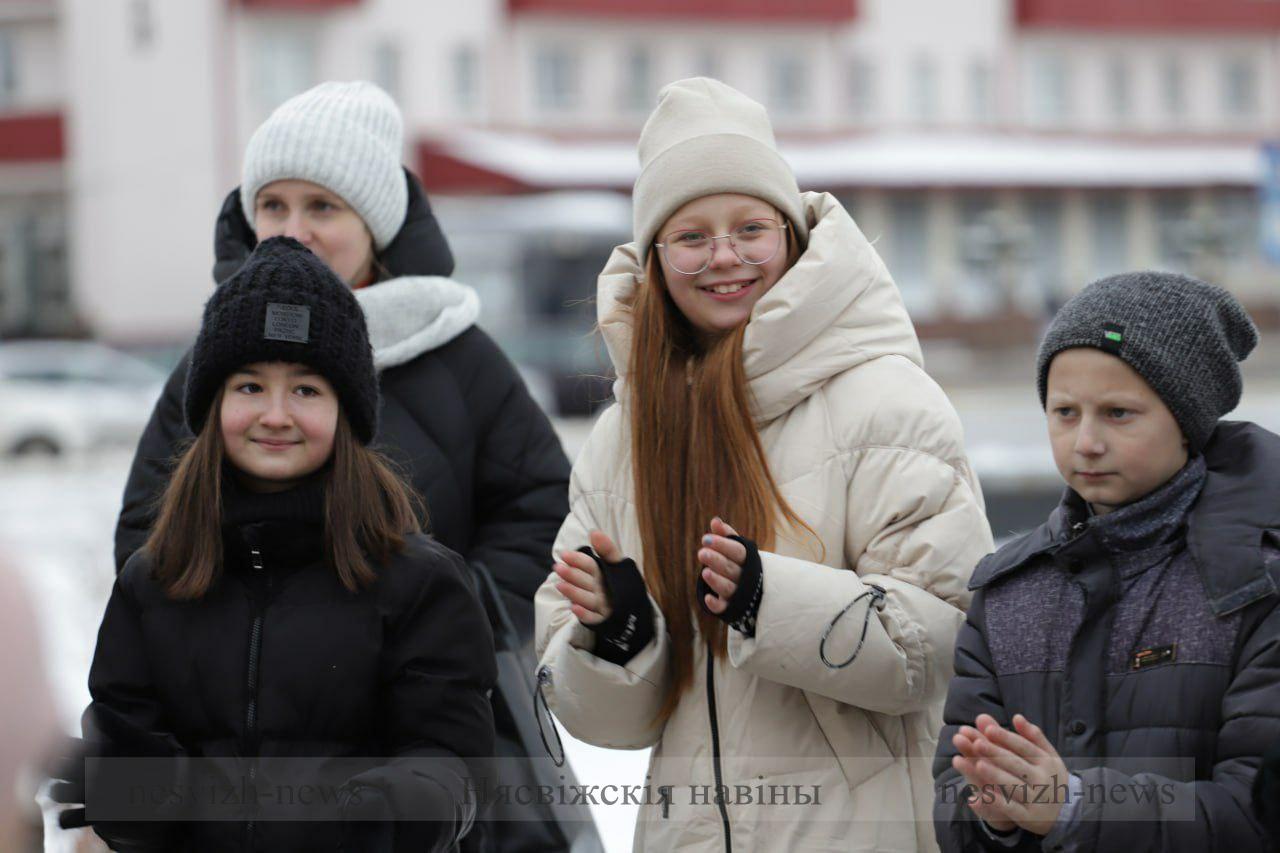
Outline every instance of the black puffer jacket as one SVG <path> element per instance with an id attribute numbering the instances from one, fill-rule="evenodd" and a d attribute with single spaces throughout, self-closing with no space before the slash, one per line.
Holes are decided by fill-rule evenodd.
<path id="1" fill-rule="evenodd" d="M 399 823 L 390 850 L 450 849 L 475 818 L 475 806 L 464 789 L 488 771 L 483 757 L 493 754 L 494 730 L 488 694 L 496 679 L 492 634 L 461 559 L 425 535 L 411 535 L 404 550 L 378 569 L 375 584 L 359 593 L 349 593 L 322 560 L 323 485 L 316 480 L 280 495 L 248 495 L 229 485 L 224 507 L 224 568 L 208 594 L 192 603 L 170 600 L 152 576 L 144 553 L 134 555 L 117 578 L 103 621 L 90 674 L 91 705 L 85 716 L 86 738 L 109 741 L 120 730 L 145 733 L 150 742 L 167 738 L 176 754 L 191 757 L 239 757 L 241 762 L 222 762 L 272 791 L 264 765 L 287 783 L 340 786 L 351 779 L 349 766 L 337 768 L 333 759 L 360 758 L 354 784 L 377 788 L 386 801 L 412 813 L 454 816 L 438 824 Z M 263 820 L 252 822 L 212 820 L 171 824 L 161 837 L 154 824 L 142 849 L 313 851 L 365 848 L 369 842 L 352 834 L 372 827 L 328 822 Z M 406 766 L 415 759 L 432 759 L 427 776 Z M 138 755 L 126 741 L 102 752 Z M 118 841 L 110 825 L 94 827 L 111 842 Z M 216 797 L 201 805 L 222 808 L 227 801 Z"/>
<path id="2" fill-rule="evenodd" d="M 1155 502 L 1155 514 L 1115 512 L 1091 520 L 1077 495 L 1070 491 L 1048 523 L 983 560 L 970 580 L 976 595 L 958 639 L 955 677 L 950 687 L 935 765 L 935 828 L 943 851 L 1009 849 L 989 837 L 963 800 L 963 778 L 951 766 L 955 730 L 985 712 L 1007 726 L 1017 712 L 1042 728 L 1083 786 L 1077 819 L 1069 830 L 1058 827 L 1044 840 L 1046 849 L 1089 851 L 1167 851 L 1247 853 L 1266 849 L 1266 835 L 1251 813 L 1250 788 L 1265 748 L 1280 739 L 1280 438 L 1254 424 L 1222 422 L 1199 459 L 1194 459 L 1170 484 L 1138 503 Z M 1041 850 L 1043 839 L 1022 832 L 1017 850 Z"/>
<path id="3" fill-rule="evenodd" d="M 381 428 L 375 444 L 401 466 L 414 488 L 425 497 L 431 535 L 472 563 L 483 563 L 493 575 L 523 640 L 532 636 L 532 597 L 548 573 L 551 544 L 567 512 L 568 462 L 546 415 L 536 405 L 510 361 L 484 332 L 473 325 L 442 345 L 381 371 Z M 153 521 L 155 502 L 168 479 L 174 455 L 188 435 L 181 413 L 187 362 L 185 357 L 173 372 L 143 434 L 128 479 L 116 533 L 117 570 L 144 543 Z M 417 179 L 407 174 L 411 199 L 405 225 L 379 259 L 392 276 L 449 276 L 454 262 Z M 241 212 L 237 189 L 228 196 L 216 224 L 214 280 L 221 280 L 235 271 L 255 246 L 254 234 Z"/>

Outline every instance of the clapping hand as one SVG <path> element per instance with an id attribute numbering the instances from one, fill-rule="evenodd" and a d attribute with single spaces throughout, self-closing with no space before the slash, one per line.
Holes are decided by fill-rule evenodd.
<path id="1" fill-rule="evenodd" d="M 973 726 L 962 726 L 952 739 L 959 754 L 952 758 L 953 765 L 977 791 L 968 803 L 975 814 L 997 831 L 1012 831 L 1016 826 L 1039 836 L 1047 835 L 1056 822 L 1066 801 L 1056 793 L 1065 790 L 1070 774 L 1061 757 L 1040 728 L 1018 713 L 1013 718 L 1014 730 L 1004 729 L 991 715 L 983 714 L 977 717 Z M 1045 791 L 1052 791 L 1054 796 L 1042 796 Z"/>
<path id="2" fill-rule="evenodd" d="M 718 517 L 711 520 L 709 533 L 703 536 L 697 556 L 702 567 L 701 577 L 715 594 L 704 595 L 704 604 L 714 614 L 719 615 L 727 609 L 731 598 L 737 590 L 742 574 L 742 564 L 748 553 L 742 544 L 728 537 L 739 535 L 732 527 Z"/>
<path id="3" fill-rule="evenodd" d="M 602 568 L 590 555 L 576 551 L 566 551 L 558 555 L 559 559 L 552 567 L 559 580 L 555 587 L 571 604 L 570 609 L 583 625 L 590 627 L 604 622 L 612 612 L 611 606 L 601 573 Z M 617 545 L 603 532 L 595 530 L 589 533 L 589 544 L 604 562 L 617 563 L 625 559 Z"/>

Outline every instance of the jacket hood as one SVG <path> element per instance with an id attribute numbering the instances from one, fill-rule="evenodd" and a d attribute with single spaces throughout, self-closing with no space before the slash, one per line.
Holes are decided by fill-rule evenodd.
<path id="1" fill-rule="evenodd" d="M 452 276 L 454 261 L 449 245 L 432 211 L 428 197 L 417 178 L 405 169 L 404 173 L 408 189 L 408 205 L 404 223 L 393 239 L 377 257 L 392 277 L 409 276 Z M 240 202 L 239 187 L 235 187 L 225 198 L 215 224 L 213 279 L 216 285 L 237 271 L 257 245 L 256 236 L 245 216 Z"/>
<path id="2" fill-rule="evenodd" d="M 419 181 L 405 169 L 409 200 L 404 226 L 377 258 L 393 277 L 354 292 L 364 312 L 374 353 L 374 367 L 380 371 L 409 361 L 452 340 L 476 322 L 481 307 L 475 290 L 448 278 L 454 270 L 454 258 Z M 257 245 L 256 235 L 243 213 L 237 186 L 225 199 L 215 225 L 215 263 L 212 271 L 215 283 L 223 281 L 239 269 Z"/>
<path id="3" fill-rule="evenodd" d="M 432 276 L 405 276 L 354 291 L 356 298 L 364 312 L 374 357 L 374 369 L 379 371 L 405 363 L 425 352 L 436 349 L 452 340 L 474 324 L 480 314 L 480 301 L 473 288 L 447 278 Z"/>
<path id="4" fill-rule="evenodd" d="M 799 259 L 754 306 L 744 341 L 744 366 L 753 400 L 753 417 L 758 424 L 766 423 L 789 411 L 841 372 L 884 355 L 902 355 L 920 367 L 924 364 L 918 340 L 897 288 L 879 257 L 843 206 L 829 193 L 804 193 L 801 200 L 810 229 L 808 244 Z M 598 321 L 616 373 L 615 399 L 623 400 L 634 322 L 628 303 L 643 276 L 635 243 L 616 247 L 598 281 Z"/>

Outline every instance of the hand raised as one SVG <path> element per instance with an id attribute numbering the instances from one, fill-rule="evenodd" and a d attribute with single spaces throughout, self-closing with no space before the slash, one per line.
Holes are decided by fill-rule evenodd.
<path id="1" fill-rule="evenodd" d="M 961 768 L 959 755 L 952 763 L 974 784 L 1011 793 L 999 803 L 1002 816 L 1031 833 L 1044 836 L 1053 828 L 1066 801 L 1058 792 L 1067 790 L 1070 773 L 1059 754 L 1041 730 L 1019 713 L 1013 717 L 1013 730 L 1005 729 L 992 717 L 984 714 L 978 717 L 973 728 L 963 727 L 957 739 L 963 735 L 971 741 L 970 757 L 963 759 L 969 772 Z M 1042 796 L 1042 792 L 1053 792 L 1054 796 Z"/>
<path id="2" fill-rule="evenodd" d="M 703 567 L 701 577 L 715 594 L 704 595 L 704 604 L 713 613 L 719 615 L 727 609 L 730 599 L 736 591 L 742 574 L 742 563 L 747 557 L 746 548 L 740 543 L 727 537 L 738 535 L 732 527 L 717 517 L 711 521 L 710 532 L 701 539 L 702 548 L 698 551 L 698 560 Z"/>
<path id="3" fill-rule="evenodd" d="M 577 551 L 561 552 L 553 570 L 559 578 L 555 588 L 571 602 L 571 613 L 585 626 L 598 625 L 608 618 L 612 610 L 601 574 L 601 568 L 591 556 Z M 619 563 L 625 558 L 617 546 L 604 532 L 596 530 L 589 533 L 589 543 L 604 562 Z"/>

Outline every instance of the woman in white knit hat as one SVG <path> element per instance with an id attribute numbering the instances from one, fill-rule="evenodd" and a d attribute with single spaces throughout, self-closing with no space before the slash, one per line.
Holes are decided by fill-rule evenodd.
<path id="1" fill-rule="evenodd" d="M 545 555 L 567 510 L 568 463 L 548 419 L 531 398 L 517 371 L 489 336 L 476 326 L 480 303 L 473 289 L 450 279 L 454 261 L 420 184 L 402 165 L 403 129 L 400 110 L 384 91 L 367 82 L 325 82 L 281 104 L 253 134 L 245 151 L 241 185 L 229 194 L 216 221 L 214 279 L 222 282 L 241 267 L 259 241 L 282 234 L 301 241 L 353 289 L 365 315 L 381 390 L 377 445 L 403 469 L 425 502 L 425 521 L 433 537 L 463 556 L 475 572 L 502 653 L 519 654 L 533 633 L 532 597 L 545 575 Z M 185 357 L 173 374 L 141 440 L 126 489 L 116 534 L 117 571 L 146 540 L 172 460 L 189 434 L 182 420 L 182 391 L 188 364 Z M 590 824 L 557 824 L 550 808 L 514 806 L 482 829 L 491 850 L 563 850 L 574 834 L 591 833 Z M 523 763 L 529 751 L 512 719 L 527 719 L 532 688 L 527 678 L 502 676 L 494 696 L 500 755 Z M 464 846 L 478 846 L 475 832 Z"/>
<path id="2" fill-rule="evenodd" d="M 965 456 L 959 422 L 945 395 L 923 370 L 916 336 L 889 273 L 848 214 L 829 193 L 800 193 L 760 105 L 719 81 L 697 78 L 667 85 L 639 140 L 641 170 L 634 189 L 634 242 L 616 249 L 598 281 L 598 320 L 617 373 L 616 405 L 602 413 L 572 471 L 569 514 L 556 539 L 554 571 L 535 598 L 539 682 L 549 708 L 575 737 L 611 749 L 653 747 L 647 794 L 635 835 L 637 850 L 933 850 L 930 768 L 970 571 L 993 546 L 979 487 Z"/>

